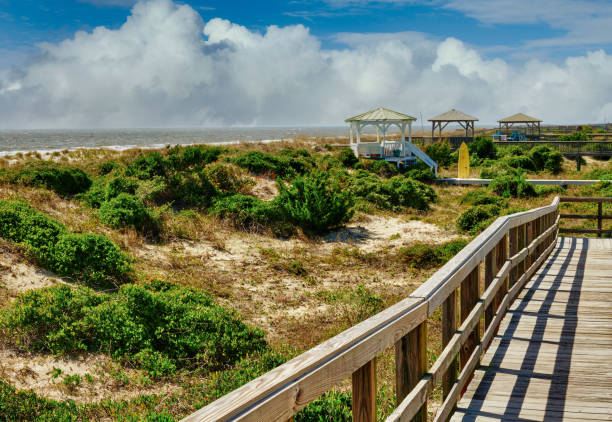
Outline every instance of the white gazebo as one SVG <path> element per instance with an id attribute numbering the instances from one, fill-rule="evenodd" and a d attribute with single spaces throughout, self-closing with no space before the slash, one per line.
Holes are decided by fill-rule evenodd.
<path id="1" fill-rule="evenodd" d="M 424 162 L 437 174 L 437 163 L 412 143 L 411 125 L 417 118 L 381 107 L 344 120 L 350 125 L 349 134 L 350 146 L 357 157 L 380 159 L 395 163 L 398 167 L 418 158 Z M 377 142 L 361 142 L 362 130 L 368 126 L 376 127 L 377 137 Z M 387 136 L 389 129 L 395 125 L 400 131 L 400 141 L 388 141 Z"/>

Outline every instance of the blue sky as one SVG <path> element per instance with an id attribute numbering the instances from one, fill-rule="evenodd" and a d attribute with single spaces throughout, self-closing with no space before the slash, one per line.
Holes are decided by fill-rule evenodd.
<path id="1" fill-rule="evenodd" d="M 517 2 L 515 7 L 524 10 L 512 17 L 500 6 L 476 13 L 469 7 L 469 1 L 353 1 L 335 0 L 327 1 L 305 0 L 283 1 L 235 1 L 191 0 L 176 2 L 190 5 L 206 20 L 215 17 L 220 17 L 260 32 L 270 25 L 282 26 L 300 24 L 307 25 L 312 33 L 320 38 L 324 47 L 339 47 L 335 34 L 344 32 L 359 33 L 393 33 L 416 30 L 439 40 L 451 36 L 481 48 L 489 57 L 504 57 L 511 60 L 528 56 L 548 57 L 560 60 L 569 55 L 580 54 L 587 48 L 609 48 L 612 43 L 612 29 L 601 37 L 568 43 L 550 44 L 527 53 L 516 50 L 537 40 L 562 39 L 576 27 L 575 22 L 564 22 L 564 20 L 582 20 L 587 26 L 589 19 L 596 20 L 599 15 L 610 19 L 610 2 L 559 1 L 557 5 L 552 1 Z M 135 0 L 70 0 L 48 1 L 24 0 L 0 0 L 0 44 L 6 52 L 1 65 L 18 64 L 29 55 L 36 52 L 36 44 L 42 42 L 57 42 L 70 37 L 78 30 L 90 31 L 98 25 L 116 29 L 124 23 Z M 555 5 L 565 10 L 567 16 L 559 19 Z M 492 0 L 488 6 L 496 4 Z"/>
<path id="2" fill-rule="evenodd" d="M 60 1 L 0 0 L 0 128 L 141 127 L 223 125 L 310 125 L 341 124 L 344 118 L 381 105 L 414 115 L 436 115 L 455 107 L 489 123 L 520 111 L 553 122 L 591 122 L 612 120 L 612 0 L 303 0 L 281 1 L 158 0 L 64 0 Z"/>

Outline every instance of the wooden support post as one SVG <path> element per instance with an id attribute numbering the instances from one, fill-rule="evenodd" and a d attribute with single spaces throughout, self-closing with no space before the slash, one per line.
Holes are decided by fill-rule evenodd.
<path id="1" fill-rule="evenodd" d="M 496 262 L 495 269 L 495 274 L 501 269 L 505 262 L 508 257 L 508 249 L 507 245 L 508 239 L 508 233 L 500 241 L 496 246 L 495 257 Z M 507 278 L 500 287 L 497 293 L 493 302 L 493 308 L 496 313 L 504 297 L 508 290 L 508 280 Z"/>
<path id="2" fill-rule="evenodd" d="M 353 421 L 364 422 L 376 422 L 376 358 L 374 358 L 352 374 L 352 407 Z"/>
<path id="3" fill-rule="evenodd" d="M 456 292 L 454 289 L 442 305 L 442 349 L 444 349 L 456 331 L 457 325 L 456 293 Z M 457 377 L 457 358 L 456 356 L 450 365 L 442 380 L 443 398 L 446 398 L 450 391 Z"/>
<path id="4" fill-rule="evenodd" d="M 598 230 L 597 237 L 602 237 L 602 214 L 603 204 L 602 202 L 598 202 L 598 221 L 597 219 Z"/>
<path id="5" fill-rule="evenodd" d="M 467 277 L 462 283 L 460 288 L 461 294 L 460 293 L 461 322 L 465 321 L 468 316 L 479 300 L 479 266 L 477 266 Z M 461 368 L 463 369 L 480 338 L 480 323 L 478 323 L 462 347 L 460 353 L 460 358 Z"/>
<path id="6" fill-rule="evenodd" d="M 397 403 L 400 403 L 410 392 L 415 387 L 427 370 L 427 322 L 425 321 L 405 336 L 395 344 L 396 370 L 396 393 Z M 426 402 L 415 416 L 413 421 L 423 422 L 427 422 L 427 406 Z M 376 421 L 375 414 L 373 421 Z"/>
<path id="7" fill-rule="evenodd" d="M 486 255 L 485 260 L 484 287 L 485 291 L 491 283 L 497 271 L 495 267 L 496 265 L 496 261 L 494 255 L 497 248 L 494 248 Z M 495 311 L 493 303 L 485 311 L 485 331 L 489 326 L 493 319 Z"/>
<path id="8" fill-rule="evenodd" d="M 525 230 L 527 225 L 523 225 L 518 227 L 517 234 L 517 251 L 521 250 L 525 247 L 526 235 Z M 516 268 L 516 275 L 517 279 L 521 277 L 524 273 L 526 269 L 526 259 L 520 262 Z"/>
<path id="9" fill-rule="evenodd" d="M 517 253 L 518 249 L 518 231 L 524 229 L 524 225 L 515 228 L 511 228 L 509 232 L 509 257 L 513 256 Z M 510 270 L 509 283 L 510 288 L 515 284 L 518 278 L 517 275 L 517 269 L 516 267 Z"/>

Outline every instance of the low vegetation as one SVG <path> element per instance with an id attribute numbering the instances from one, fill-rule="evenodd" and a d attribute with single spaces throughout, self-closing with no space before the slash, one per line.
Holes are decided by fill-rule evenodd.
<path id="1" fill-rule="evenodd" d="M 0 347 L 44 359 L 104 357 L 119 369 L 115 377 L 125 390 L 145 386 L 150 390 L 127 397 L 105 396 L 104 400 L 83 399 L 82 393 L 93 375 L 57 370 L 45 375 L 72 400 L 50 400 L 44 391 L 22 391 L 9 384 L 8 371 L 0 375 L 0 414 L 11 420 L 117 420 L 170 421 L 179 419 L 279 365 L 307 349 L 399 301 L 457 253 L 496 217 L 547 203 L 554 194 L 612 195 L 612 183 L 576 188 L 532 187 L 524 178 L 563 172 L 563 159 L 549 149 L 499 149 L 484 136 L 470 146 L 473 168 L 494 179 L 489 188 L 470 188 L 436 185 L 430 170 L 422 165 L 400 170 L 384 161 L 357 159 L 350 149 L 325 146 L 324 141 L 225 148 L 194 146 L 145 151 L 70 153 L 70 161 L 60 154 L 47 161 L 26 157 L 0 170 L 0 249 L 21 265 L 45 268 L 67 279 L 49 287 L 16 290 L 8 275 L 21 276 L 7 260 L 0 265 Z M 298 412 L 295 421 L 351 420 L 351 397 L 344 383 Z M 393 406 L 393 354 L 383 354 L 379 362 L 379 418 L 384 418 Z M 447 173 L 455 171 L 456 155 L 445 142 L 427 146 L 427 151 Z M 439 315 L 430 320 L 429 361 L 440 351 Z M 612 179 L 612 168 L 603 164 L 583 176 Z"/>

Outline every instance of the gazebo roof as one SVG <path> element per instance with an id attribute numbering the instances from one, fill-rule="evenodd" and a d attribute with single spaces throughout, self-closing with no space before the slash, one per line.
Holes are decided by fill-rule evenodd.
<path id="1" fill-rule="evenodd" d="M 428 121 L 438 121 L 448 122 L 471 121 L 478 121 L 479 119 L 462 112 L 455 109 L 451 109 L 451 110 L 447 112 L 437 116 L 428 119 Z"/>
<path id="2" fill-rule="evenodd" d="M 356 122 L 389 121 L 416 121 L 416 118 L 408 115 L 384 108 L 380 107 L 369 111 L 349 118 L 344 121 L 347 122 Z"/>
<path id="3" fill-rule="evenodd" d="M 511 116 L 498 120 L 499 123 L 535 123 L 542 122 L 542 120 L 526 115 L 522 113 L 518 113 Z"/>

